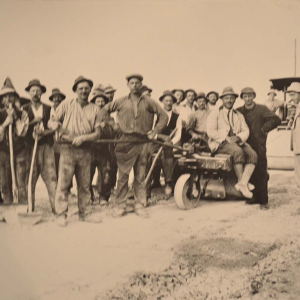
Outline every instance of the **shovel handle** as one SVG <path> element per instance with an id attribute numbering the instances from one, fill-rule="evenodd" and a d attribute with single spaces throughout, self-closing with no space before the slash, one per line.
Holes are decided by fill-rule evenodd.
<path id="1" fill-rule="evenodd" d="M 32 157 L 30 169 L 28 184 L 28 211 L 30 214 L 33 210 L 32 192 L 32 183 L 33 171 L 35 160 L 37 148 L 38 142 L 38 136 L 36 133 L 35 140 Z"/>
<path id="2" fill-rule="evenodd" d="M 14 196 L 13 199 L 14 203 L 18 203 L 18 191 L 16 182 L 16 178 L 14 164 L 14 159 L 13 142 L 13 137 L 12 139 L 13 131 L 12 124 L 10 124 L 9 127 L 9 138 L 10 156 L 10 163 L 12 178 L 13 196 Z"/>

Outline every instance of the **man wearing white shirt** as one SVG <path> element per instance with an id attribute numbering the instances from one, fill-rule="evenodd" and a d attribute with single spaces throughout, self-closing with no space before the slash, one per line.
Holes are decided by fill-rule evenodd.
<path id="1" fill-rule="evenodd" d="M 173 105 L 177 100 L 171 91 L 165 91 L 159 99 L 162 102 L 164 110 L 168 117 L 168 122 L 166 128 L 159 134 L 157 134 L 156 138 L 165 142 L 170 143 L 174 145 L 179 144 L 181 138 L 182 126 L 182 121 L 178 114 L 172 111 Z M 173 148 L 165 147 L 161 155 L 160 159 L 164 174 L 165 178 L 165 193 L 168 197 L 172 194 L 173 186 L 173 177 L 174 161 Z M 154 176 L 156 180 L 159 179 L 160 171 L 159 167 L 156 171 L 156 176 Z M 158 145 L 152 145 L 153 152 L 158 150 L 161 147 Z M 172 137 L 170 137 L 171 133 L 176 129 L 176 130 Z"/>

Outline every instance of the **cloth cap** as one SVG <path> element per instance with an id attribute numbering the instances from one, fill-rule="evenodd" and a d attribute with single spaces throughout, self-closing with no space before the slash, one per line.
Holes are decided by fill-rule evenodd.
<path id="1" fill-rule="evenodd" d="M 277 93 L 274 91 L 276 90 L 271 89 L 268 93 L 267 95 L 270 95 L 272 92 L 276 97 Z"/>
<path id="2" fill-rule="evenodd" d="M 88 82 L 89 85 L 92 89 L 93 85 L 93 82 L 90 80 L 82 76 L 79 76 L 75 81 L 75 82 L 72 88 L 73 91 L 76 92 L 77 86 L 79 83 L 84 82 Z"/>
<path id="3" fill-rule="evenodd" d="M 126 75 L 126 79 L 129 83 L 130 79 L 135 78 L 139 79 L 142 83 L 143 79 L 143 76 L 139 74 L 138 74 L 134 73 L 136 74 L 131 74 L 127 76 Z"/>
<path id="4" fill-rule="evenodd" d="M 111 85 L 109 85 L 105 87 L 104 91 L 105 93 L 116 92 L 116 88 L 115 90 Z"/>
<path id="5" fill-rule="evenodd" d="M 177 101 L 177 100 L 171 91 L 167 90 L 163 92 L 163 94 L 159 99 L 160 101 L 164 101 L 162 100 L 167 96 L 171 96 L 173 100 L 173 103 L 176 103 Z"/>
<path id="6" fill-rule="evenodd" d="M 293 92 L 295 92 L 300 93 L 300 83 L 298 82 L 293 82 L 290 86 L 290 88 L 289 86 L 286 92 L 288 93 Z"/>
<path id="7" fill-rule="evenodd" d="M 152 89 L 147 87 L 146 85 L 143 85 L 140 90 L 141 94 L 142 93 L 146 91 L 149 91 L 151 94 L 152 90 Z"/>
<path id="8" fill-rule="evenodd" d="M 220 95 L 221 100 L 224 96 L 229 95 L 234 95 L 237 99 L 238 95 L 239 94 L 236 94 L 231 86 L 227 87 L 226 86 L 223 90 L 223 92 L 221 96 Z"/>
<path id="9" fill-rule="evenodd" d="M 196 99 L 203 98 L 207 100 L 205 96 L 205 93 L 201 92 L 199 92 L 196 97 Z"/>
<path id="10" fill-rule="evenodd" d="M 245 87 L 247 88 L 243 88 L 241 92 L 240 97 L 241 99 L 243 96 L 243 94 L 254 94 L 255 98 L 256 97 L 256 93 L 253 88 L 249 87 Z"/>
<path id="11" fill-rule="evenodd" d="M 103 91 L 99 90 L 94 90 L 94 92 L 92 96 L 92 100 L 91 98 L 90 102 L 95 103 L 96 99 L 96 98 L 100 97 L 104 98 L 104 99 L 107 105 L 108 101 L 109 103 L 109 98 L 105 95 Z"/>
<path id="12" fill-rule="evenodd" d="M 66 97 L 63 93 L 62 94 L 58 88 L 54 88 L 52 91 L 52 93 L 49 98 L 49 100 L 53 101 L 53 97 L 57 95 L 61 95 L 63 99 L 62 99 L 63 101 Z"/>
<path id="13" fill-rule="evenodd" d="M 30 91 L 31 87 L 35 86 L 39 86 L 41 89 L 43 94 L 44 93 L 46 92 L 46 87 L 40 83 L 41 82 L 37 79 L 34 79 L 30 81 L 28 85 L 25 89 L 28 93 Z"/>

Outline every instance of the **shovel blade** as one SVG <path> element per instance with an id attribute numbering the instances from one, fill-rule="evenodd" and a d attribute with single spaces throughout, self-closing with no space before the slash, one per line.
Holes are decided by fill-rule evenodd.
<path id="1" fill-rule="evenodd" d="M 31 226 L 32 226 L 38 223 L 42 220 L 42 213 L 40 212 L 33 212 L 29 213 L 18 213 L 18 220 L 20 225 Z"/>

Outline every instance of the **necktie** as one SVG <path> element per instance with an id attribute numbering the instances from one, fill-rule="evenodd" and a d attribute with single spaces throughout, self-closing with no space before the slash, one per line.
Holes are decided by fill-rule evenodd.
<path id="1" fill-rule="evenodd" d="M 228 135 L 229 136 L 233 136 L 234 134 L 233 129 L 231 125 L 230 118 L 230 114 L 231 110 L 229 110 L 228 113 L 227 118 L 228 116 L 228 121 L 230 128 Z"/>

